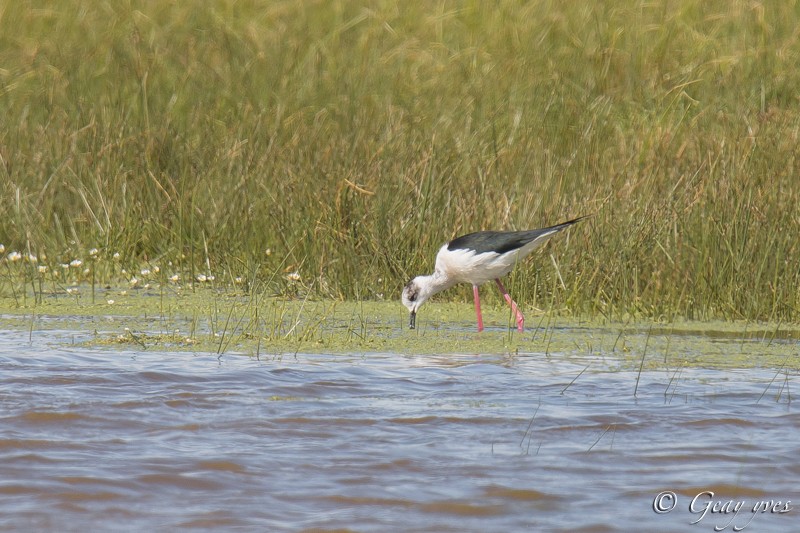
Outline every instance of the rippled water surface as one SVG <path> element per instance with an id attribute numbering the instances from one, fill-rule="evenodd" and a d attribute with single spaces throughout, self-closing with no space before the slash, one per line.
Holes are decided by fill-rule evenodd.
<path id="1" fill-rule="evenodd" d="M 172 531 L 176 530 L 303 531 L 704 531 L 745 526 L 746 531 L 794 531 L 800 522 L 800 419 L 794 401 L 798 376 L 778 369 L 644 371 L 637 382 L 637 371 L 612 371 L 607 360 L 526 353 L 514 356 L 299 355 L 261 361 L 243 356 L 74 348 L 17 332 L 0 332 L 0 529 L 12 531 Z M 731 510 L 741 501 L 740 513 L 712 513 L 710 509 Z M 668 509 L 676 501 L 673 511 L 659 514 L 653 507 Z"/>

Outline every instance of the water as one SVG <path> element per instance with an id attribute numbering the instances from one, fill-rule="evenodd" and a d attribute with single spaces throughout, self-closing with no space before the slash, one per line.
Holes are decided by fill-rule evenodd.
<path id="1" fill-rule="evenodd" d="M 800 416 L 790 399 L 796 394 L 797 372 L 777 373 L 777 369 L 651 371 L 641 373 L 635 398 L 637 371 L 612 371 L 599 359 L 522 354 L 517 356 L 299 355 L 261 361 L 242 356 L 76 348 L 52 341 L 58 332 L 35 336 L 0 331 L 0 531 L 455 531 L 714 531 L 714 526 L 763 532 L 796 530 L 800 513 Z M 657 494 L 674 490 L 677 505 L 661 515 L 652 510 Z M 740 513 L 701 513 L 705 507 L 731 510 L 741 501 Z M 751 513 L 754 505 L 774 500 L 768 512 Z M 666 494 L 655 506 L 668 506 L 672 495 Z"/>

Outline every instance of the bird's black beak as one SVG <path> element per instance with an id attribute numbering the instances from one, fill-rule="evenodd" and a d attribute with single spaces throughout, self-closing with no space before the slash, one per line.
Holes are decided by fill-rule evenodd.
<path id="1" fill-rule="evenodd" d="M 413 330 L 415 327 L 416 312 L 415 311 L 411 311 L 410 316 L 410 321 L 409 328 Z"/>

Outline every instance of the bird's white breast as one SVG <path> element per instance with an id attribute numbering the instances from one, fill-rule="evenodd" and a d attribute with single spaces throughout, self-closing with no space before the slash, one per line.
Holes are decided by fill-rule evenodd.
<path id="1" fill-rule="evenodd" d="M 438 252 L 436 260 L 436 270 L 441 272 L 456 282 L 465 282 L 478 285 L 503 276 L 512 270 L 518 260 L 520 250 L 516 250 L 502 254 L 494 252 L 486 252 L 478 254 L 473 250 L 462 249 L 449 251 L 446 244 Z"/>

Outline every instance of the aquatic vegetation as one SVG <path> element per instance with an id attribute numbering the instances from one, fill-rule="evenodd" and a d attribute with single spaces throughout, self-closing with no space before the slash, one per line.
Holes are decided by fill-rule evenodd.
<path id="1" fill-rule="evenodd" d="M 778 368 L 786 372 L 800 371 L 800 357 L 797 350 L 800 328 L 782 324 L 689 321 L 655 322 L 592 320 L 552 312 L 529 315 L 528 326 L 524 334 L 517 333 L 512 312 L 500 302 L 484 308 L 487 330 L 476 333 L 470 304 L 433 302 L 414 330 L 409 330 L 404 309 L 392 301 L 343 301 L 314 299 L 309 297 L 288 298 L 265 293 L 257 287 L 248 291 L 214 287 L 205 282 L 185 286 L 165 281 L 131 288 L 96 288 L 94 293 L 87 284 L 71 286 L 62 291 L 40 293 L 23 307 L 10 298 L 0 298 L 0 327 L 28 330 L 31 337 L 45 331 L 50 339 L 61 335 L 65 344 L 78 343 L 88 348 L 111 348 L 115 346 L 145 350 L 176 350 L 270 358 L 295 353 L 369 354 L 373 353 L 462 355 L 469 354 L 497 354 L 512 358 L 528 354 L 536 357 L 602 361 L 604 367 L 640 373 L 644 370 L 662 370 L 673 373 L 689 367 L 744 368 L 757 367 Z"/>

